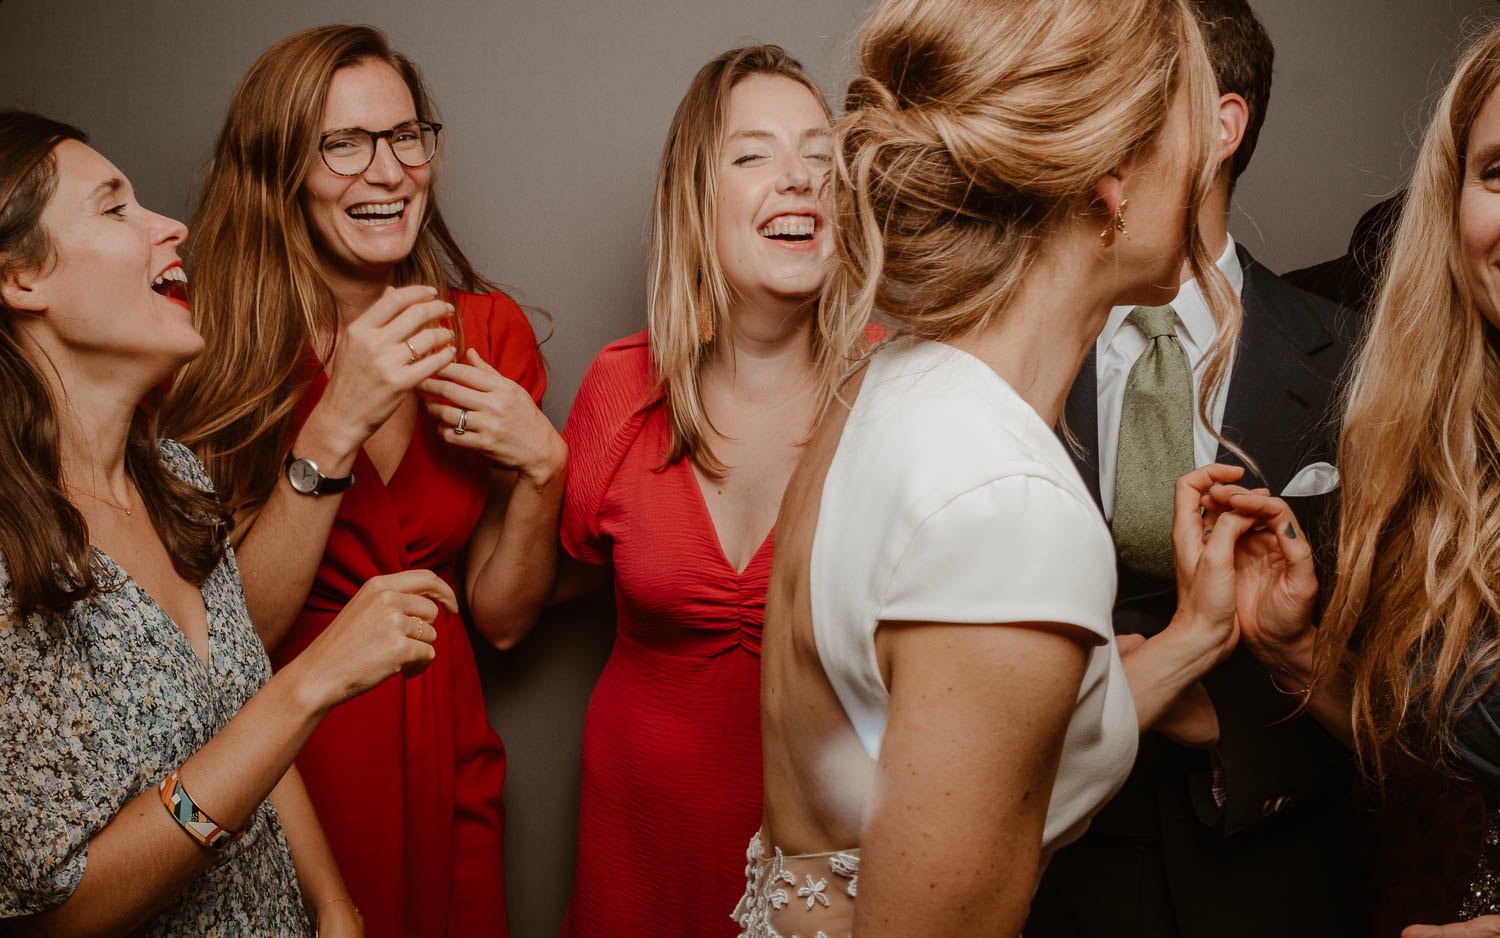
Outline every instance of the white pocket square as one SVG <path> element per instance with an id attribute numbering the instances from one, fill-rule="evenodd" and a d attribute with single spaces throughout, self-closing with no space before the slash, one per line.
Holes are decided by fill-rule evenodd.
<path id="1" fill-rule="evenodd" d="M 1311 463 L 1299 471 L 1281 493 L 1281 497 L 1302 497 L 1326 494 L 1335 490 L 1339 484 L 1339 474 L 1336 467 L 1326 462 Z"/>

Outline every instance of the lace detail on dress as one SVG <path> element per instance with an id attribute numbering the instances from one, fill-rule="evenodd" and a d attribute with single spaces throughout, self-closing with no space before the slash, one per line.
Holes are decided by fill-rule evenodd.
<path id="1" fill-rule="evenodd" d="M 760 834 L 756 832 L 747 848 L 746 889 L 732 916 L 741 929 L 740 938 L 849 938 L 857 889 L 859 858 L 858 851 L 786 856 L 776 847 L 770 856 L 765 856 Z"/>
<path id="2" fill-rule="evenodd" d="M 1486 805 L 1484 832 L 1481 844 L 1478 864 L 1459 909 L 1458 916 L 1462 922 L 1484 915 L 1500 912 L 1500 811 Z"/>

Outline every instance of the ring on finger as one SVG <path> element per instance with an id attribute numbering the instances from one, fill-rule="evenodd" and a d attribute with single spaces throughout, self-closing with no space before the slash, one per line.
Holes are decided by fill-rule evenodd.
<path id="1" fill-rule="evenodd" d="M 418 355 L 411 343 L 409 339 L 403 340 L 403 342 L 409 350 L 410 355 L 408 363 L 409 364 L 415 363 L 418 359 Z"/>
<path id="2" fill-rule="evenodd" d="M 467 417 L 469 412 L 464 409 L 460 409 L 454 431 L 455 435 L 461 435 L 467 432 Z"/>

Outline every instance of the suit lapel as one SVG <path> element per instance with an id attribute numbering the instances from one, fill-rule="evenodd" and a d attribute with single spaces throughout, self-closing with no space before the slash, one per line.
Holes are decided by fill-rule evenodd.
<path id="1" fill-rule="evenodd" d="M 1097 451 L 1098 445 L 1096 349 L 1091 348 L 1085 361 L 1071 388 L 1064 407 L 1064 423 L 1079 445 L 1068 447 L 1076 467 L 1097 504 L 1102 508 Z"/>
<path id="2" fill-rule="evenodd" d="M 1313 445 L 1329 391 L 1330 375 L 1322 374 L 1312 359 L 1313 355 L 1333 343 L 1334 338 L 1295 292 L 1286 297 L 1289 288 L 1258 264 L 1241 248 L 1238 253 L 1245 274 L 1241 296 L 1244 312 L 1243 325 L 1230 376 L 1221 431 L 1226 438 L 1235 442 L 1259 464 L 1261 476 L 1247 471 L 1246 484 L 1269 487 L 1274 495 L 1282 490 L 1300 466 L 1301 459 Z M 1245 463 L 1221 445 L 1218 460 L 1233 465 Z"/>

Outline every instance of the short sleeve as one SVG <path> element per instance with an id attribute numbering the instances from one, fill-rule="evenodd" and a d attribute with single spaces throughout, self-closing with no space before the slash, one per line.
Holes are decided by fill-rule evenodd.
<path id="1" fill-rule="evenodd" d="M 928 515 L 915 528 L 888 581 L 878 611 L 878 620 L 963 623 L 1052 622 L 1080 626 L 1106 642 L 1113 633 L 1111 611 L 1115 586 L 1114 555 L 1110 539 L 1096 508 L 1050 479 L 1032 475 L 1008 475 L 962 492 Z"/>
<path id="2" fill-rule="evenodd" d="M 509 297 L 497 291 L 486 294 L 459 293 L 460 314 L 463 318 L 467 341 L 476 348 L 495 369 L 527 390 L 535 402 L 540 403 L 547 385 L 545 366 L 533 329 L 523 310 Z"/>
<path id="3" fill-rule="evenodd" d="M 85 679 L 75 655 L 64 654 L 63 639 L 44 627 L 40 615 L 17 622 L 8 571 L 0 560 L 0 919 L 34 914 L 59 905 L 72 894 L 84 874 L 89 838 L 110 820 L 88 795 L 94 788 L 91 756 L 87 749 L 90 718 L 80 690 Z"/>
<path id="4" fill-rule="evenodd" d="M 611 562 L 611 546 L 600 530 L 599 519 L 604 500 L 628 448 L 640 429 L 651 405 L 649 353 L 644 332 L 613 343 L 601 351 L 587 370 L 561 434 L 569 449 L 569 465 L 560 530 L 562 546 L 575 560 L 601 566 Z"/>

